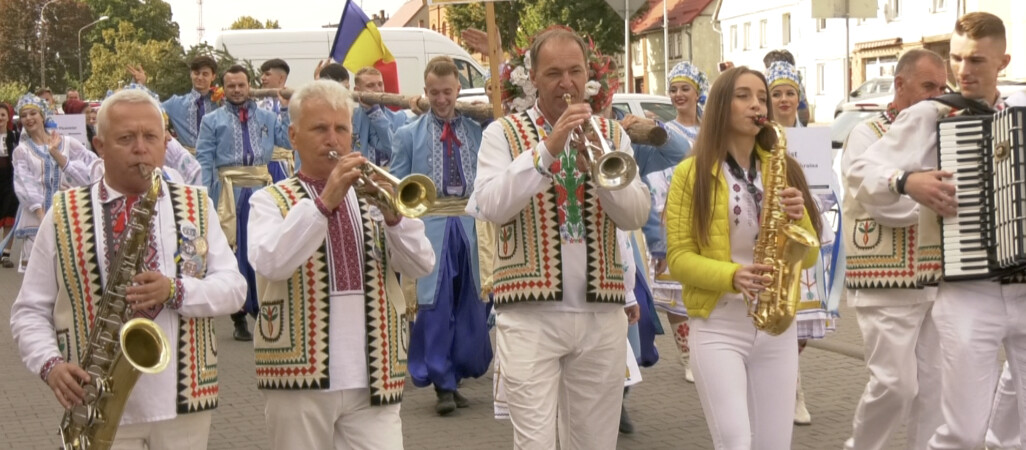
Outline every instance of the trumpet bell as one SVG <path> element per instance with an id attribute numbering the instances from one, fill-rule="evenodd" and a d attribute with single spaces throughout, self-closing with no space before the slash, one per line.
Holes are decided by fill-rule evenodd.
<path id="1" fill-rule="evenodd" d="M 637 174 L 637 165 L 634 159 L 627 154 L 621 152 L 611 151 L 602 155 L 592 166 L 592 176 L 596 184 L 600 187 L 610 190 L 617 190 L 625 188 L 630 184 Z"/>
<path id="2" fill-rule="evenodd" d="M 406 217 L 415 218 L 419 217 L 426 213 L 431 206 L 435 203 L 437 195 L 436 188 L 432 180 L 428 176 L 421 174 L 411 174 L 400 181 L 396 188 L 397 195 L 394 203 L 398 213 Z"/>

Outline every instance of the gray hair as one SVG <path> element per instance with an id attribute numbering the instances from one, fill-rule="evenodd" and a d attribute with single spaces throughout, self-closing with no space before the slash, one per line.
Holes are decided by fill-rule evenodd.
<path id="1" fill-rule="evenodd" d="M 933 65 L 943 68 L 946 66 L 944 59 L 937 53 L 928 49 L 922 48 L 915 48 L 909 50 L 902 54 L 898 61 L 894 71 L 895 76 L 906 76 L 910 75 L 909 71 L 913 70 L 920 60 L 927 57 Z"/>
<path id="2" fill-rule="evenodd" d="M 292 95 L 289 104 L 289 115 L 290 119 L 293 124 L 299 124 L 301 120 L 302 107 L 309 96 L 312 99 L 320 99 L 325 101 L 336 111 L 346 111 L 352 113 L 355 105 L 352 99 L 350 91 L 339 83 L 334 81 L 323 79 L 307 83 Z"/>
<path id="3" fill-rule="evenodd" d="M 163 113 L 160 105 L 156 99 L 149 93 L 140 89 L 124 89 L 106 98 L 102 103 L 97 114 L 96 135 L 103 136 L 106 125 L 109 121 L 110 112 L 114 106 L 121 104 L 148 104 L 153 107 L 157 114 L 161 119 L 161 129 L 164 129 Z"/>

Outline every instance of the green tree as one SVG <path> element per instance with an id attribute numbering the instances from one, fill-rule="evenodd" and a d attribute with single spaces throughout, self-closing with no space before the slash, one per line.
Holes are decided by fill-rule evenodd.
<path id="1" fill-rule="evenodd" d="M 182 48 L 177 42 L 152 40 L 144 42 L 137 40 L 138 31 L 129 21 L 122 21 L 117 30 L 106 30 L 103 34 L 103 45 L 94 46 L 90 53 L 93 70 L 84 87 L 86 97 L 102 98 L 108 90 L 115 90 L 132 81 L 126 70 L 129 65 L 142 65 L 148 76 L 147 86 L 163 98 L 175 93 L 187 91 L 190 86 L 188 75 L 188 68 L 185 64 Z"/>
<path id="2" fill-rule="evenodd" d="M 233 22 L 229 29 L 234 30 L 263 29 L 279 29 L 280 27 L 277 20 L 273 21 L 269 19 L 262 23 L 258 20 L 251 16 L 246 15 L 240 17 Z"/>
<path id="3" fill-rule="evenodd" d="M 107 15 L 111 19 L 96 25 L 95 29 L 90 32 L 90 36 L 97 41 L 101 41 L 103 34 L 107 29 L 117 33 L 122 22 L 129 22 L 138 33 L 134 40 L 143 43 L 151 40 L 162 41 L 170 41 L 174 44 L 180 46 L 179 35 L 180 31 L 179 26 L 172 18 L 171 8 L 169 4 L 162 0 L 83 0 L 98 16 Z M 113 51 L 113 46 L 107 48 Z"/>
<path id="4" fill-rule="evenodd" d="M 0 3 L 0 54 L 0 81 L 16 81 L 36 88 L 40 87 L 40 52 L 45 45 L 45 79 L 42 84 L 58 92 L 78 85 L 78 48 L 77 33 L 80 27 L 92 21 L 95 17 L 86 5 L 76 1 L 50 5 L 44 11 L 43 21 L 40 23 L 40 12 L 46 0 L 5 0 Z M 83 51 L 89 48 L 89 42 L 83 39 Z"/>
<path id="5" fill-rule="evenodd" d="M 528 46 L 532 36 L 554 24 L 560 24 L 568 26 L 580 33 L 591 37 L 600 52 L 609 55 L 623 52 L 624 30 L 624 20 L 603 0 L 576 0 L 572 2 L 557 0 L 539 0 L 526 8 L 520 18 L 520 33 L 518 33 L 518 46 Z"/>
<path id="6" fill-rule="evenodd" d="M 235 30 L 260 29 L 264 29 L 264 25 L 258 20 L 252 17 L 253 16 L 242 16 L 235 20 L 228 29 Z"/>
<path id="7" fill-rule="evenodd" d="M 583 34 L 589 35 L 595 42 L 597 48 L 604 54 L 620 53 L 623 49 L 624 21 L 604 0 L 577 0 L 573 2 L 562 0 L 539 0 L 532 2 L 516 1 L 495 3 L 496 13 L 496 25 L 499 30 L 504 50 L 510 51 L 517 47 L 526 47 L 530 42 L 532 36 L 554 24 L 564 24 Z M 458 34 L 469 27 L 485 30 L 485 7 L 483 3 L 450 6 L 447 12 L 449 21 Z"/>
<path id="8" fill-rule="evenodd" d="M 519 17 L 528 6 L 527 2 L 517 1 L 509 1 L 507 2 L 495 2 L 496 18 L 496 25 L 499 31 L 503 50 L 510 52 L 514 50 L 516 45 L 516 39 L 519 26 Z M 484 3 L 474 3 L 472 4 L 462 4 L 449 6 L 446 13 L 450 24 L 458 35 L 468 28 L 486 29 L 486 15 Z"/>
<path id="9" fill-rule="evenodd" d="M 218 63 L 218 74 L 223 73 L 230 65 L 241 64 L 250 72 L 250 81 L 255 82 L 253 65 L 249 60 L 239 61 L 223 49 L 217 50 L 205 43 L 198 44 L 185 51 L 177 43 L 153 40 L 143 43 L 135 40 L 136 30 L 130 23 L 124 21 L 118 31 L 111 30 L 105 31 L 103 45 L 94 46 L 90 55 L 95 70 L 85 84 L 85 95 L 94 98 L 102 98 L 108 90 L 115 90 L 133 81 L 126 69 L 130 65 L 141 65 L 147 75 L 147 87 L 164 99 L 176 94 L 188 92 L 191 88 L 189 61 L 200 55 L 211 55 Z M 216 79 L 215 84 L 221 84 Z M 107 48 L 114 48 L 113 52 Z"/>
<path id="10" fill-rule="evenodd" d="M 14 81 L 10 81 L 6 82 L 0 83 L 0 102 L 5 102 L 14 107 L 21 96 L 28 92 L 29 88 L 27 84 Z"/>

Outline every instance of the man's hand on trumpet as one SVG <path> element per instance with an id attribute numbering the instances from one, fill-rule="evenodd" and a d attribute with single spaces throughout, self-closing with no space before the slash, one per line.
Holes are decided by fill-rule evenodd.
<path id="1" fill-rule="evenodd" d="M 583 134 L 586 136 L 587 142 L 572 142 L 571 145 L 575 147 L 578 152 L 576 162 L 578 170 L 582 172 L 588 172 L 592 169 L 588 157 L 584 152 L 591 152 L 590 161 L 597 161 L 602 155 L 602 149 L 601 144 L 598 140 L 600 138 L 594 129 L 589 128 L 588 132 Z"/>
<path id="2" fill-rule="evenodd" d="M 327 210 L 334 211 L 342 203 L 350 188 L 354 186 L 356 182 L 362 175 L 360 166 L 368 161 L 359 152 L 351 152 L 341 157 L 336 163 L 334 168 L 328 177 L 325 188 L 320 197 L 321 202 Z"/>
<path id="3" fill-rule="evenodd" d="M 378 188 L 365 184 L 358 188 L 358 192 L 368 194 L 368 198 L 376 205 L 381 212 L 384 218 L 385 223 L 389 225 L 393 225 L 399 221 L 400 217 L 394 209 L 388 198 L 396 198 L 395 186 L 383 175 L 372 170 L 368 176 L 374 183 L 388 194 L 388 197 L 382 196 Z"/>
<path id="4" fill-rule="evenodd" d="M 592 116 L 592 109 L 588 103 L 569 103 L 565 110 L 553 126 L 551 131 L 546 139 L 546 146 L 548 150 L 553 157 L 558 157 L 565 149 L 568 141 L 571 137 L 576 129 L 584 124 Z"/>

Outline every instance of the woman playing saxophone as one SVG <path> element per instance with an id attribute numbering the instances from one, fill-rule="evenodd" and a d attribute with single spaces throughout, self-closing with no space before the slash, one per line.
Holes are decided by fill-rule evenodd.
<path id="1" fill-rule="evenodd" d="M 776 146 L 774 130 L 764 127 L 769 116 L 767 83 L 761 73 L 742 67 L 725 71 L 712 87 L 692 157 L 681 163 L 674 172 L 665 211 L 667 219 L 667 261 L 671 276 L 683 284 L 683 298 L 691 323 L 691 365 L 705 415 L 716 449 L 790 449 L 797 363 L 794 326 L 788 327 L 775 336 L 753 323 L 746 300 L 753 300 L 765 292 L 780 292 L 782 265 L 756 255 L 755 247 L 761 235 L 768 235 L 795 223 L 808 235 L 818 231 L 809 218 L 817 216 L 800 167 Z M 806 268 L 814 263 L 818 252 L 809 252 L 798 264 Z"/>

